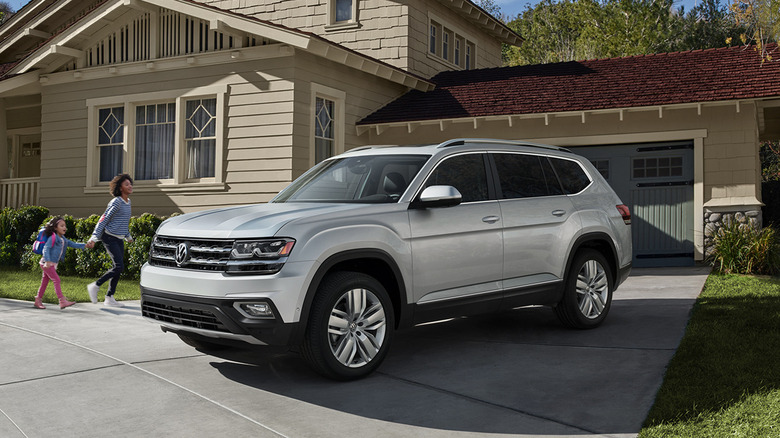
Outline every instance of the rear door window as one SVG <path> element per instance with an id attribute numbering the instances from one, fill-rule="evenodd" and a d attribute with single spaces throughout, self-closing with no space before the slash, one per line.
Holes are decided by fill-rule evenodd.
<path id="1" fill-rule="evenodd" d="M 510 153 L 492 153 L 499 181 L 499 196 L 503 199 L 508 199 L 560 195 L 564 193 L 549 162 L 546 157 L 533 155 Z"/>

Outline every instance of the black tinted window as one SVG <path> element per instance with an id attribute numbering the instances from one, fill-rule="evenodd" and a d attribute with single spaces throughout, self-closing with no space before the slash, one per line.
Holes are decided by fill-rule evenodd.
<path id="1" fill-rule="evenodd" d="M 454 187 L 462 194 L 462 202 L 484 201 L 488 199 L 488 188 L 483 154 L 470 154 L 466 155 L 461 155 L 449 158 L 442 162 L 432 173 L 426 183 L 425 187 L 436 185 L 449 185 Z"/>
<path id="2" fill-rule="evenodd" d="M 549 158 L 554 168 L 566 194 L 571 194 L 578 193 L 586 188 L 590 184 L 590 180 L 580 165 L 575 161 L 553 158 Z"/>
<path id="3" fill-rule="evenodd" d="M 563 194 L 560 186 L 546 157 L 518 154 L 493 154 L 498 174 L 502 198 L 506 199 L 543 196 L 558 195 Z"/>

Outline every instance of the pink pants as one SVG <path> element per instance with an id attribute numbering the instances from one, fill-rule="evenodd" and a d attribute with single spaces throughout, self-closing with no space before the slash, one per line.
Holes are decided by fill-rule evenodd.
<path id="1" fill-rule="evenodd" d="M 63 294 L 61 288 L 61 283 L 60 278 L 56 270 L 56 265 L 52 265 L 48 267 L 41 266 L 42 270 L 42 279 L 40 287 L 38 291 L 37 297 L 42 298 L 50 280 L 53 282 L 55 289 L 56 294 L 58 298 L 63 299 Z"/>

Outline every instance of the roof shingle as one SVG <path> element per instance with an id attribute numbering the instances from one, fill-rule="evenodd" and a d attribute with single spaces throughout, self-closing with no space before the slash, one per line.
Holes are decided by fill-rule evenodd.
<path id="1" fill-rule="evenodd" d="M 437 88 L 430 92 L 411 91 L 360 121 L 360 125 L 502 115 L 517 115 L 639 107 L 773 97 L 780 96 L 780 62 L 767 62 L 762 65 L 759 55 L 750 47 L 735 47 L 606 59 L 462 71 L 451 71 L 438 74 L 431 79 Z"/>

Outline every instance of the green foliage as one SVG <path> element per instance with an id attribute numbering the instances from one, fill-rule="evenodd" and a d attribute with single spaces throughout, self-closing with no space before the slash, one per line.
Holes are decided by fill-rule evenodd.
<path id="1" fill-rule="evenodd" d="M 760 159 L 762 167 L 762 181 L 780 181 L 780 141 L 769 142 L 771 141 L 766 141 L 761 143 L 760 152 Z"/>
<path id="2" fill-rule="evenodd" d="M 743 30 L 736 23 L 730 11 L 717 0 L 706 0 L 686 15 L 684 9 L 674 10 L 674 0 L 543 0 L 534 6 L 528 6 L 525 11 L 507 25 L 526 39 L 520 48 L 509 48 L 507 63 L 511 65 L 534 64 L 630 56 L 664 52 L 724 47 L 727 38 L 738 36 Z"/>
<path id="3" fill-rule="evenodd" d="M 52 217 L 48 215 L 48 210 L 42 207 L 23 207 L 17 210 L 7 208 L 0 212 L 0 266 L 20 267 L 36 272 L 41 255 L 33 254 L 31 244 L 38 232 Z M 125 270 L 122 277 L 128 279 L 138 279 L 140 275 L 140 267 L 146 262 L 153 237 L 163 218 L 145 212 L 141 216 L 131 218 L 129 226 L 131 234 L 135 240 L 125 244 Z M 68 275 L 86 277 L 98 277 L 112 267 L 111 259 L 101 242 L 97 242 L 93 249 L 78 250 L 70 249 L 66 251 L 65 258 L 58 266 L 58 272 L 62 275 Z M 98 214 L 81 219 L 65 214 L 64 218 L 67 228 L 65 236 L 72 241 L 84 243 L 88 241 L 99 219 Z"/>
<path id="4" fill-rule="evenodd" d="M 712 258 L 712 265 L 722 273 L 735 274 L 767 274 L 771 275 L 780 273 L 780 244 L 776 230 L 772 227 L 765 227 L 759 230 L 746 224 L 742 224 L 732 221 L 719 229 L 714 239 Z"/>

